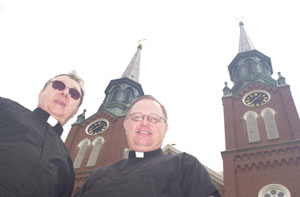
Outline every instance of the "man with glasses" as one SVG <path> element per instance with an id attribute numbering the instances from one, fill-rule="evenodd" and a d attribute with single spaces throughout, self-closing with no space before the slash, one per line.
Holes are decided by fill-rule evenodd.
<path id="1" fill-rule="evenodd" d="M 40 92 L 38 102 L 38 106 L 34 111 L 30 111 L 14 101 L 0 97 L 0 196 L 15 197 L 70 197 L 73 191 L 75 174 L 74 174 L 72 161 L 64 144 L 60 137 L 63 131 L 62 127 L 69 119 L 75 115 L 83 100 L 84 95 L 82 79 L 73 72 L 72 73 L 59 75 L 49 80 Z"/>
<path id="2" fill-rule="evenodd" d="M 167 114 L 165 107 L 153 97 L 149 95 L 145 95 L 138 98 L 129 106 L 127 115 L 124 121 L 124 126 L 130 151 L 128 159 L 124 159 L 113 164 L 98 169 L 91 174 L 86 182 L 80 190 L 76 193 L 76 197 L 136 197 L 197 197 L 220 196 L 216 187 L 212 182 L 206 170 L 195 157 L 186 153 L 182 153 L 174 155 L 163 155 L 161 147 L 166 133 L 168 129 Z"/>

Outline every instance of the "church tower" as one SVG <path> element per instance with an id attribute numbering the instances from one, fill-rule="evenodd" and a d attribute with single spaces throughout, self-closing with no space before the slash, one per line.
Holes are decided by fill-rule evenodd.
<path id="1" fill-rule="evenodd" d="M 144 95 L 143 89 L 139 83 L 139 74 L 140 60 L 142 45 L 137 46 L 137 50 L 121 78 L 110 81 L 105 91 L 105 99 L 95 114 L 85 119 L 85 110 L 77 117 L 77 121 L 73 125 L 67 137 L 65 144 L 70 153 L 73 163 L 76 175 L 75 182 L 74 193 L 84 184 L 88 176 L 98 167 L 110 164 L 124 158 L 128 147 L 123 122 L 125 118 L 126 111 L 132 101 L 138 97 Z"/>
<path id="2" fill-rule="evenodd" d="M 223 91 L 223 98 L 226 150 L 222 152 L 224 171 L 224 185 L 225 197 L 256 197 L 281 197 L 300 196 L 300 191 L 299 187 L 300 179 L 300 123 L 298 114 L 291 94 L 290 87 L 285 81 L 285 78 L 278 72 L 279 78 L 276 80 L 272 78 L 273 70 L 270 58 L 257 50 L 255 48 L 244 28 L 244 24 L 240 22 L 240 30 L 239 51 L 228 67 L 231 81 L 235 84 L 231 89 L 225 84 Z"/>

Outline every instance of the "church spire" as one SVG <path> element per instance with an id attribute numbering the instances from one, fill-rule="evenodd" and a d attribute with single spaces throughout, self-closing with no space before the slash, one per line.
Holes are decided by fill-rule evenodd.
<path id="1" fill-rule="evenodd" d="M 142 44 L 139 44 L 137 48 L 137 50 L 130 62 L 122 76 L 122 78 L 124 78 L 126 77 L 136 82 L 139 82 L 139 76 L 140 62 L 140 58 L 141 54 Z"/>
<path id="2" fill-rule="evenodd" d="M 243 22 L 239 22 L 240 30 L 239 51 L 236 56 L 232 61 L 228 67 L 230 75 L 231 81 L 235 84 L 231 90 L 232 96 L 240 92 L 243 88 L 247 87 L 250 83 L 257 82 L 270 85 L 275 87 L 277 84 L 276 80 L 271 77 L 273 73 L 271 59 L 267 56 L 255 49 L 249 37 L 245 31 Z M 226 93 L 230 93 L 227 90 Z M 226 96 L 228 95 L 223 95 Z"/>
<path id="3" fill-rule="evenodd" d="M 102 111 L 110 112 L 112 114 L 117 117 L 125 115 L 130 104 L 134 99 L 140 96 L 144 95 L 143 90 L 141 86 L 138 81 L 139 77 L 140 57 L 142 46 L 143 45 L 139 44 L 135 53 L 133 57 L 121 78 L 113 80 L 111 80 L 108 86 L 105 91 L 106 96 L 102 104 L 98 110 L 98 114 Z"/>
<path id="4" fill-rule="evenodd" d="M 240 53 L 248 51 L 255 50 L 255 48 L 253 44 L 250 39 L 250 38 L 247 34 L 244 28 L 244 24 L 241 20 L 239 23 L 240 29 L 240 34 L 239 45 L 239 49 L 238 53 Z"/>

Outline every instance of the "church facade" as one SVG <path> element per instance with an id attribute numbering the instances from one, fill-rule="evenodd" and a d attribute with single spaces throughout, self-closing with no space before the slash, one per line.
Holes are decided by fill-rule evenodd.
<path id="1" fill-rule="evenodd" d="M 277 80 L 272 78 L 273 72 L 271 58 L 256 50 L 244 28 L 244 24 L 240 21 L 240 32 L 239 51 L 228 67 L 231 80 L 234 85 L 230 89 L 226 82 L 222 96 L 224 116 L 226 149 L 222 152 L 223 164 L 223 174 L 217 173 L 207 167 L 207 170 L 223 196 L 228 197 L 283 197 L 300 196 L 300 120 L 291 93 L 290 86 L 286 84 L 285 79 L 280 73 Z M 140 56 L 143 45 L 139 45 L 133 57 L 121 78 L 110 81 L 105 91 L 105 99 L 96 113 L 88 118 L 85 117 L 85 111 L 77 117 L 77 121 L 72 126 L 65 143 L 71 155 L 76 175 L 74 193 L 83 185 L 89 175 L 97 168 L 114 162 L 127 157 L 128 146 L 123 125 L 127 108 L 134 99 L 144 94 L 139 79 Z M 175 154 L 181 151 L 170 145 L 163 147 L 164 154 Z"/>
<path id="2" fill-rule="evenodd" d="M 271 197 L 275 197 L 300 196 L 300 190 L 299 186 L 300 180 L 300 123 L 298 114 L 291 93 L 290 87 L 285 81 L 285 79 L 279 72 L 277 81 L 270 76 L 273 74 L 271 59 L 267 56 L 255 49 L 244 28 L 244 24 L 240 22 L 240 33 L 239 52 L 228 67 L 231 80 L 233 81 L 234 85 L 230 90 L 225 84 L 223 99 L 226 150 L 222 152 L 223 162 L 224 184 L 224 196 L 229 197 L 242 197 L 246 196 Z"/>
<path id="3" fill-rule="evenodd" d="M 104 166 L 117 161 L 126 157 L 128 149 L 128 145 L 123 124 L 125 117 L 126 111 L 132 101 L 136 98 L 144 94 L 142 87 L 138 82 L 139 78 L 140 57 L 142 48 L 141 43 L 137 48 L 137 50 L 121 78 L 113 80 L 111 80 L 105 91 L 106 97 L 96 113 L 90 117 L 85 118 L 85 111 L 77 117 L 77 121 L 73 124 L 65 142 L 65 144 L 69 151 L 73 162 L 76 175 L 74 193 L 84 184 L 87 178 L 97 167 Z"/>

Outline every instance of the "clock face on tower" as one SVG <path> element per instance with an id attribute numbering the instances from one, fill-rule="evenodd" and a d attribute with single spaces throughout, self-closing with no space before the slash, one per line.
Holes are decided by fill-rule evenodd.
<path id="1" fill-rule="evenodd" d="M 96 120 L 89 124 L 87 128 L 86 129 L 86 133 L 89 135 L 95 135 L 103 132 L 108 128 L 109 124 L 109 122 L 105 119 L 99 119 L 97 120 Z"/>
<path id="2" fill-rule="evenodd" d="M 268 92 L 261 90 L 256 90 L 251 92 L 250 92 L 243 97 L 243 103 L 247 106 L 252 107 L 256 107 L 261 106 L 267 103 L 270 99 L 270 94 Z"/>

